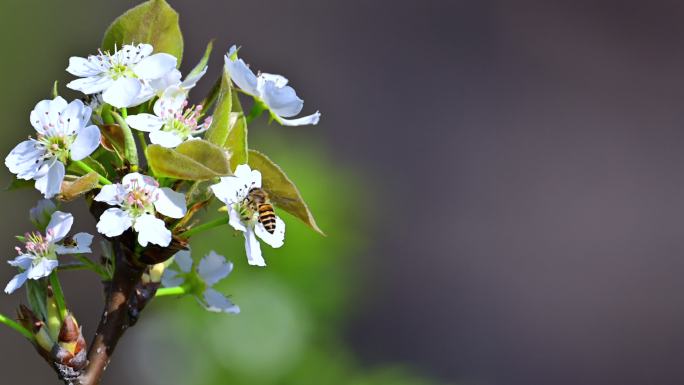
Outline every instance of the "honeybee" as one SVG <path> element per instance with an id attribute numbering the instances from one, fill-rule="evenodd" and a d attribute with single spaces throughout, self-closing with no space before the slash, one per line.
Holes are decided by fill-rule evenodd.
<path id="1" fill-rule="evenodd" d="M 246 205 L 251 213 L 258 212 L 258 220 L 270 234 L 274 234 L 276 227 L 276 218 L 273 206 L 270 202 L 267 192 L 260 188 L 254 188 L 250 189 L 245 199 Z M 247 221 L 250 217 L 243 217 Z M 244 214 L 250 214 L 249 212 Z"/>

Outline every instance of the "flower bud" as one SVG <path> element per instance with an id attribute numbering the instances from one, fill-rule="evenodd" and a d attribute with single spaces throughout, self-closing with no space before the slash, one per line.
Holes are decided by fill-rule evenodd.
<path id="1" fill-rule="evenodd" d="M 36 206 L 30 209 L 30 219 L 32 223 L 37 229 L 44 230 L 48 224 L 50 220 L 52 215 L 57 209 L 55 205 L 51 200 L 47 199 L 43 199 L 38 202 Z"/>
<path id="2" fill-rule="evenodd" d="M 77 369 L 82 368 L 86 362 L 86 344 L 81 329 L 72 314 L 68 314 L 62 324 L 59 334 L 58 343 L 53 346 L 52 353 L 56 361 L 61 364 Z"/>

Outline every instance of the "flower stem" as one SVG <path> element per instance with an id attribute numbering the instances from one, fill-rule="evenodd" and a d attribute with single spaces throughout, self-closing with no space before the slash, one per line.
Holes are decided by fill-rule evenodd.
<path id="1" fill-rule="evenodd" d="M 263 102 L 256 100 L 255 99 L 255 103 L 250 112 L 246 117 L 246 121 L 249 125 L 253 120 L 261 115 L 266 109 L 266 107 Z"/>
<path id="2" fill-rule="evenodd" d="M 35 339 L 32 333 L 21 325 L 15 321 L 1 314 L 0 315 L 0 322 L 13 329 L 21 334 L 30 341 L 34 341 Z"/>
<path id="3" fill-rule="evenodd" d="M 68 311 L 66 305 L 63 291 L 56 271 L 53 271 L 49 277 L 50 284 L 52 288 L 57 306 L 59 311 L 59 315 L 62 321 L 66 319 Z"/>
<path id="4" fill-rule="evenodd" d="M 107 179 L 85 163 L 86 162 L 80 161 L 73 161 L 73 163 L 84 171 L 88 173 L 96 173 L 98 176 L 98 180 L 104 185 L 109 185 L 113 183 Z"/>
<path id="5" fill-rule="evenodd" d="M 214 220 L 210 221 L 194 227 L 180 234 L 179 233 L 179 237 L 187 239 L 194 235 L 210 229 L 224 225 L 228 223 L 228 217 L 224 217 L 222 218 L 218 218 Z"/>
<path id="6" fill-rule="evenodd" d="M 66 271 L 85 270 L 92 270 L 91 266 L 85 264 L 80 262 L 75 262 L 71 263 L 61 263 L 57 268 L 58 271 Z"/>
<path id="7" fill-rule="evenodd" d="M 159 288 L 156 293 L 156 297 L 171 296 L 180 296 L 189 293 L 191 289 L 190 285 L 183 285 L 181 286 L 172 287 L 166 288 Z"/>
<path id="8" fill-rule="evenodd" d="M 140 143 L 143 154 L 146 154 L 147 144 L 144 133 L 143 131 L 137 131 L 138 138 Z"/>
<path id="9" fill-rule="evenodd" d="M 127 110 L 127 109 L 128 108 L 125 107 L 121 108 L 121 115 L 124 119 L 128 117 Z"/>

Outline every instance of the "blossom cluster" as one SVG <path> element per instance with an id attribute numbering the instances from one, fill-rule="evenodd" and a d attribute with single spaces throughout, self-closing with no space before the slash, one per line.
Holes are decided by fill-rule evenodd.
<path id="1" fill-rule="evenodd" d="M 25 249 L 17 248 L 20 256 L 8 262 L 20 271 L 7 286 L 5 292 L 12 293 L 28 279 L 38 280 L 49 276 L 59 265 L 57 254 L 89 253 L 93 235 L 81 232 L 74 237 L 75 246 L 67 247 L 59 244 L 73 224 L 73 215 L 59 211 L 49 198 L 60 197 L 69 166 L 87 172 L 92 168 L 86 163 L 105 140 L 97 123 L 104 121 L 105 116 L 93 116 L 93 111 L 103 111 L 103 106 L 125 111 L 153 100 L 152 113 L 142 112 L 126 116 L 125 121 L 130 128 L 149 134 L 149 142 L 167 148 L 175 148 L 185 142 L 196 139 L 211 126 L 211 116 L 206 116 L 202 105 L 189 106 L 189 92 L 207 71 L 207 66 L 183 80 L 175 57 L 165 53 L 155 53 L 151 44 L 126 44 L 111 53 L 100 51 L 94 55 L 70 58 L 67 71 L 78 77 L 66 86 L 92 96 L 88 104 L 78 99 L 68 102 L 60 96 L 38 102 L 29 115 L 36 136 L 18 144 L 5 159 L 6 166 L 19 179 L 35 181 L 35 187 L 46 199 L 31 211 L 52 216 L 43 234 L 36 232 L 24 235 Z M 111 206 L 101 213 L 96 227 L 98 232 L 108 238 L 116 238 L 131 228 L 137 235 L 137 242 L 142 248 L 152 244 L 168 248 L 174 236 L 168 222 L 184 218 L 188 212 L 186 194 L 163 186 L 154 177 L 131 171 L 115 183 L 104 180 L 92 200 Z M 245 217 L 250 189 L 262 188 L 262 174 L 245 163 L 237 166 L 232 175 L 220 177 L 220 181 L 209 187 L 215 197 L 227 207 L 229 225 L 244 234 L 246 254 L 250 265 L 265 266 L 258 237 L 276 249 L 284 244 L 285 224 L 279 217 L 275 217 L 275 231 L 269 232 L 259 220 L 257 210 Z M 298 119 L 285 119 L 298 114 L 304 104 L 283 76 L 264 73 L 257 75 L 237 55 L 237 48 L 233 45 L 224 56 L 225 73 L 241 91 L 254 97 L 256 109 L 267 109 L 275 120 L 284 125 L 317 124 L 320 112 Z M 201 262 L 197 273 L 210 286 L 218 280 L 206 277 L 226 276 L 230 270 L 219 255 L 212 252 L 207 263 Z M 206 291 L 203 300 L 210 309 L 236 309 L 233 305 L 218 300 L 217 291 Z M 189 251 L 181 251 L 174 256 L 183 274 L 192 274 Z M 166 285 L 179 283 L 180 278 L 169 270 L 162 283 Z M 213 272 L 214 268 L 221 270 L 221 274 Z"/>
<path id="2" fill-rule="evenodd" d="M 88 368 L 108 362 L 85 355 L 86 351 L 111 354 L 113 347 L 96 338 L 88 349 L 74 315 L 68 309 L 59 278 L 63 270 L 88 270 L 97 274 L 105 284 L 105 309 L 98 330 L 112 328 L 106 335 L 119 337 L 151 299 L 171 295 L 191 295 L 208 311 L 236 314 L 241 310 L 217 285 L 232 272 L 234 264 L 214 250 L 195 260 L 191 253 L 191 237 L 215 228 L 243 236 L 248 265 L 266 267 L 260 241 L 276 249 L 284 245 L 286 225 L 278 214 L 283 209 L 316 231 L 321 232 L 296 186 L 278 165 L 261 152 L 248 148 L 248 125 L 264 114 L 281 126 L 316 125 L 320 119 L 320 112 L 299 117 L 304 103 L 284 76 L 253 71 L 239 55 L 235 44 L 224 51 L 221 72 L 210 92 L 199 99 L 194 93 L 197 84 L 205 77 L 214 43 L 210 43 L 198 64 L 184 75 L 180 70 L 183 42 L 175 11 L 163 0 L 149 0 L 121 16 L 107 30 L 102 48 L 89 55 L 71 57 L 65 70 L 74 77 L 65 87 L 83 94 L 71 102 L 59 95 L 59 85 L 55 84 L 52 98 L 39 101 L 28 115 L 34 133 L 14 147 L 5 158 L 5 165 L 14 176 L 13 188 L 35 188 L 42 197 L 28 213 L 34 229 L 17 236 L 16 255 L 7 262 L 17 272 L 5 287 L 7 295 L 25 287 L 29 304 L 18 307 L 18 323 L 0 314 L 0 321 L 25 335 L 67 383 L 78 377 L 80 383 L 94 383 Z M 92 231 L 71 232 L 78 225 L 64 203 L 79 199 L 84 202 L 97 223 Z M 95 234 L 100 237 L 101 258 L 93 258 Z M 128 311 L 118 312 L 115 320 L 108 309 L 126 306 Z M 208 209 L 215 209 L 217 218 L 206 218 Z M 246 115 L 241 104 L 246 101 L 252 106 Z M 141 36 L 149 36 L 151 41 L 135 41 Z M 101 376 L 102 367 L 91 370 Z"/>

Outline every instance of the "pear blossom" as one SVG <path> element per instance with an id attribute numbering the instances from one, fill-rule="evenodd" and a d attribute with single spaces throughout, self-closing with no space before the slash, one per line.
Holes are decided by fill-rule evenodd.
<path id="1" fill-rule="evenodd" d="M 129 116 L 126 120 L 129 126 L 141 131 L 149 132 L 150 142 L 169 148 L 173 148 L 207 129 L 211 123 L 211 117 L 204 119 L 202 123 L 199 123 L 202 105 L 188 107 L 185 90 L 177 86 L 173 86 L 168 88 L 156 102 L 153 107 L 154 114 L 144 113 Z"/>
<path id="2" fill-rule="evenodd" d="M 58 265 L 57 255 L 64 254 L 78 254 L 91 252 L 90 246 L 92 242 L 93 236 L 87 233 L 78 233 L 67 240 L 67 235 L 73 224 L 73 218 L 72 214 L 59 211 L 54 211 L 51 216 L 44 235 L 39 232 L 28 233 L 23 237 L 24 249 L 17 247 L 18 257 L 7 262 L 12 266 L 19 268 L 21 272 L 12 278 L 5 288 L 5 292 L 9 294 L 21 287 L 29 279 L 37 280 L 49 276 Z"/>
<path id="3" fill-rule="evenodd" d="M 239 307 L 231 302 L 226 296 L 213 288 L 214 285 L 230 274 L 233 268 L 233 264 L 220 255 L 212 251 L 199 261 L 198 265 L 194 266 L 190 250 L 181 250 L 175 254 L 174 260 L 180 271 L 170 269 L 166 269 L 163 274 L 161 281 L 163 286 L 168 287 L 187 285 L 190 291 L 194 293 L 196 298 L 208 311 L 230 313 L 236 314 L 240 312 Z"/>
<path id="4" fill-rule="evenodd" d="M 69 103 L 57 95 L 53 100 L 44 100 L 38 103 L 30 114 L 31 123 L 37 133 L 37 137 L 29 139 L 18 144 L 5 159 L 5 164 L 12 173 L 16 174 L 19 179 L 30 180 L 35 180 L 35 187 L 47 198 L 52 197 L 60 192 L 62 182 L 65 175 L 65 166 L 69 160 L 77 161 L 86 158 L 97 148 L 100 142 L 100 130 L 94 125 L 89 125 L 92 110 L 77 99 Z"/>
<path id="5" fill-rule="evenodd" d="M 103 202 L 115 207 L 107 209 L 100 217 L 97 227 L 98 232 L 108 237 L 115 237 L 132 227 L 138 234 L 139 245 L 146 246 L 150 243 L 165 247 L 170 244 L 172 237 L 171 231 L 167 229 L 163 220 L 156 217 L 156 213 L 172 218 L 182 218 L 186 213 L 186 203 L 184 195 L 166 187 L 160 188 L 158 183 L 151 177 L 136 172 L 123 176 L 122 183 L 103 186 L 101 190 L 95 198 L 95 201 Z"/>
<path id="6" fill-rule="evenodd" d="M 244 92 L 254 97 L 257 103 L 261 103 L 270 110 L 271 116 L 282 125 L 289 126 L 298 126 L 311 124 L 316 125 L 319 121 L 321 115 L 318 111 L 310 115 L 294 119 L 285 119 L 298 115 L 303 107 L 303 100 L 298 97 L 294 89 L 288 85 L 288 79 L 280 75 L 265 73 L 254 74 L 247 64 L 237 56 L 237 48 L 233 45 L 224 57 L 225 69 L 235 84 Z"/>
<path id="7" fill-rule="evenodd" d="M 101 92 L 103 101 L 117 108 L 129 107 L 138 105 L 153 98 L 157 92 L 152 83 L 167 76 L 176 69 L 177 59 L 172 55 L 165 53 L 152 54 L 153 46 L 149 44 L 128 44 L 116 49 L 113 54 L 100 52 L 96 55 L 91 55 L 86 58 L 78 57 L 71 57 L 66 71 L 80 78 L 69 82 L 66 87 L 88 94 L 96 94 Z"/>
<path id="8" fill-rule="evenodd" d="M 222 177 L 220 182 L 211 186 L 214 195 L 228 207 L 229 224 L 235 229 L 243 233 L 245 240 L 245 248 L 249 265 L 266 266 L 257 236 L 273 248 L 279 248 L 284 244 L 285 224 L 280 218 L 276 216 L 275 232 L 271 233 L 258 220 L 258 212 L 249 208 L 247 198 L 250 191 L 255 188 L 261 188 L 262 182 L 261 173 L 257 170 L 252 170 L 247 164 L 237 166 L 234 176 Z"/>

